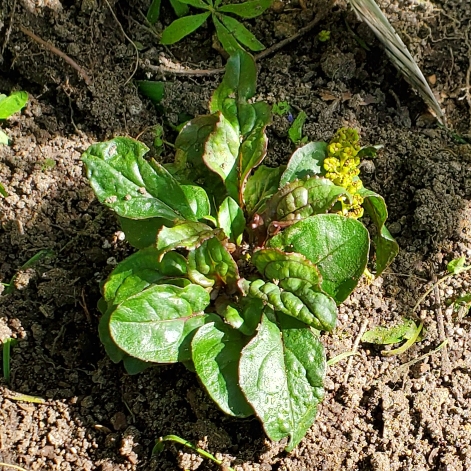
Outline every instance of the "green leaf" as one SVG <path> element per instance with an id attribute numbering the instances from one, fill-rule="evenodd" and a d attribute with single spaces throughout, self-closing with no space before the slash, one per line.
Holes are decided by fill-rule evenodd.
<path id="1" fill-rule="evenodd" d="M 288 135 L 291 141 L 296 144 L 302 140 L 302 129 L 307 118 L 306 112 L 301 111 L 296 118 L 292 124 L 288 131 Z"/>
<path id="2" fill-rule="evenodd" d="M 203 0 L 179 0 L 181 3 L 192 6 L 196 8 L 199 8 L 208 10 L 209 8 L 209 4 Z"/>
<path id="3" fill-rule="evenodd" d="M 0 183 L 0 195 L 3 197 L 8 197 L 9 195 L 2 183 Z"/>
<path id="4" fill-rule="evenodd" d="M 260 165 L 253 174 L 248 179 L 244 191 L 244 197 L 245 207 L 248 214 L 250 217 L 254 214 L 263 212 L 266 206 L 265 202 L 279 190 L 281 176 L 284 172 L 285 166 L 280 166 L 276 168 L 270 168 L 263 165 Z"/>
<path id="5" fill-rule="evenodd" d="M 127 299 L 115 308 L 111 316 L 109 326 L 111 336 L 116 345 L 129 355 L 143 361 L 159 363 L 173 363 L 179 361 L 187 361 L 191 359 L 190 348 L 191 341 L 197 329 L 206 323 L 215 320 L 215 316 L 201 313 L 210 303 L 209 295 L 201 286 L 192 285 L 182 288 L 165 284 L 153 286 Z"/>
<path id="6" fill-rule="evenodd" d="M 170 0 L 170 4 L 171 4 L 178 18 L 186 15 L 189 13 L 189 8 L 183 1 L 179 0 Z"/>
<path id="7" fill-rule="evenodd" d="M 291 451 L 301 440 L 314 421 L 318 404 L 324 397 L 323 382 L 325 374 L 325 356 L 322 345 L 312 331 L 295 320 L 277 313 L 276 318 L 277 322 L 264 315 L 256 336 L 242 351 L 239 368 L 239 384 L 247 399 L 262 422 L 265 431 L 271 440 L 277 441 L 289 435 L 290 440 L 285 450 Z"/>
<path id="8" fill-rule="evenodd" d="M 219 120 L 213 133 L 209 135 L 205 145 L 205 151 L 202 157 L 207 167 L 214 172 L 219 175 L 224 183 L 228 193 L 233 199 L 238 200 L 238 186 L 237 161 L 240 143 L 238 130 L 234 128 L 224 115 L 220 114 Z"/>
<path id="9" fill-rule="evenodd" d="M 319 268 L 323 278 L 322 289 L 331 296 L 339 304 L 343 302 L 356 286 L 365 269 L 369 251 L 369 238 L 368 231 L 359 221 L 334 214 L 326 214 L 309 217 L 290 226 L 268 241 L 267 246 L 280 249 L 284 251 L 291 251 L 300 253 L 306 257 Z"/>
<path id="10" fill-rule="evenodd" d="M 223 202 L 219 208 L 217 219 L 218 219 L 218 226 L 222 228 L 227 237 L 234 243 L 240 244 L 242 235 L 245 229 L 245 225 L 246 223 L 243 212 L 237 203 L 231 197 L 227 197 Z"/>
<path id="11" fill-rule="evenodd" d="M 199 378 L 210 396 L 225 413 L 238 417 L 247 417 L 253 414 L 253 410 L 245 398 L 238 384 L 239 379 L 238 370 L 241 351 L 248 341 L 238 331 L 220 321 L 213 323 L 209 323 L 201 327 L 194 336 L 192 342 L 192 357 L 196 372 Z"/>
<path id="12" fill-rule="evenodd" d="M 7 134 L 0 129 L 0 145 L 8 145 L 9 143 L 9 138 Z"/>
<path id="13" fill-rule="evenodd" d="M 323 293 L 317 291 L 316 287 L 301 279 L 291 278 L 286 278 L 278 283 L 279 285 L 261 280 L 257 280 L 250 282 L 243 280 L 239 281 L 239 286 L 248 297 L 261 299 L 272 308 L 278 311 L 296 319 L 320 331 L 325 330 L 332 331 L 335 326 L 337 317 L 336 306 L 335 301 Z"/>
<path id="14" fill-rule="evenodd" d="M 267 9 L 271 6 L 273 0 L 255 0 L 237 4 L 229 4 L 221 6 L 217 11 L 227 13 L 232 13 L 237 15 L 243 18 L 254 18 L 260 15 Z"/>
<path id="15" fill-rule="evenodd" d="M 412 319 L 402 319 L 401 323 L 392 327 L 388 327 L 378 326 L 364 333 L 361 339 L 362 342 L 383 345 L 398 343 L 405 339 L 409 339 L 417 332 L 417 325 Z"/>
<path id="16" fill-rule="evenodd" d="M 399 246 L 388 230 L 385 225 L 388 215 L 384 198 L 372 191 L 362 188 L 358 193 L 364 198 L 363 207 L 372 220 L 377 229 L 377 234 L 373 239 L 373 243 L 375 247 L 376 255 L 376 276 L 378 276 L 383 272 L 396 256 L 399 250 Z"/>
<path id="17" fill-rule="evenodd" d="M 216 234 L 212 228 L 202 223 L 185 221 L 170 228 L 164 227 L 160 230 L 157 240 L 157 248 L 160 252 L 162 254 L 179 247 L 185 248 L 189 250 L 196 248 L 200 245 L 207 239 L 215 236 Z"/>
<path id="18" fill-rule="evenodd" d="M 28 94 L 23 91 L 12 92 L 9 96 L 4 95 L 0 95 L 0 120 L 7 119 L 12 115 L 19 111 L 26 105 L 28 98 Z"/>
<path id="19" fill-rule="evenodd" d="M 206 192 L 202 187 L 194 185 L 181 185 L 180 187 L 185 195 L 193 212 L 198 220 L 205 218 L 210 215 L 211 210 L 209 198 Z"/>
<path id="20" fill-rule="evenodd" d="M 110 358 L 113 363 L 118 363 L 128 356 L 127 354 L 117 346 L 111 336 L 109 328 L 109 323 L 113 308 L 109 308 L 106 313 L 104 313 L 100 319 L 98 326 L 98 331 L 100 340 L 107 354 Z"/>
<path id="21" fill-rule="evenodd" d="M 254 252 L 252 257 L 252 261 L 254 265 L 260 273 L 271 281 L 277 280 L 279 281 L 288 278 L 294 278 L 302 280 L 314 286 L 319 290 L 321 289 L 322 277 L 318 268 L 303 255 L 296 253 L 287 253 L 277 249 L 261 249 Z"/>
<path id="22" fill-rule="evenodd" d="M 346 194 L 346 189 L 336 186 L 330 179 L 316 177 L 312 178 L 307 177 L 302 180 L 295 180 L 289 183 L 276 193 L 266 204 L 266 210 L 263 216 L 265 223 L 272 221 L 294 221 L 318 214 L 325 214 L 337 202 L 339 197 Z"/>
<path id="23" fill-rule="evenodd" d="M 224 50 L 231 56 L 235 55 L 238 51 L 242 50 L 242 48 L 234 37 L 229 31 L 219 20 L 216 14 L 212 14 L 212 19 L 215 26 L 217 36 Z"/>
<path id="24" fill-rule="evenodd" d="M 140 220 L 136 220 L 125 218 L 118 216 L 118 220 L 122 229 L 125 234 L 126 239 L 129 244 L 138 249 L 141 249 L 156 244 L 158 232 L 167 221 L 161 218 L 152 218 Z"/>
<path id="25" fill-rule="evenodd" d="M 375 158 L 377 154 L 378 150 L 379 150 L 385 146 L 381 145 L 375 145 L 373 146 L 365 146 L 360 149 L 357 155 L 357 157 L 361 159 L 366 158 Z"/>
<path id="26" fill-rule="evenodd" d="M 148 163 L 142 156 L 149 150 L 144 144 L 129 138 L 119 137 L 110 141 L 96 144 L 89 147 L 81 157 L 86 166 L 88 179 L 100 202 L 111 208 L 120 216 L 135 219 L 145 219 L 155 217 L 162 217 L 172 222 L 177 219 L 197 220 L 185 196 L 178 183 L 163 166 L 155 162 Z"/>
<path id="27" fill-rule="evenodd" d="M 137 81 L 138 88 L 141 93 L 146 96 L 155 104 L 157 104 L 161 102 L 164 96 L 165 86 L 165 82 L 153 81 Z"/>
<path id="28" fill-rule="evenodd" d="M 280 183 L 280 187 L 283 187 L 296 179 L 304 179 L 307 177 L 317 175 L 322 175 L 325 173 L 323 169 L 323 162 L 327 154 L 327 144 L 324 142 L 311 142 L 299 148 L 293 153 L 281 178 Z"/>
<path id="29" fill-rule="evenodd" d="M 251 98 L 255 95 L 256 87 L 256 79 L 257 73 L 254 58 L 244 51 L 238 51 L 236 54 L 232 55 L 227 62 L 225 75 L 221 83 L 214 93 L 210 103 L 210 111 L 213 113 L 225 110 L 224 104 L 227 100 L 232 98 L 236 104 L 246 103 Z"/>
<path id="30" fill-rule="evenodd" d="M 159 251 L 153 247 L 149 247 L 133 254 L 122 261 L 117 265 L 108 277 L 103 287 L 103 296 L 108 305 L 119 304 L 124 300 L 144 290 L 151 285 L 154 284 L 165 276 L 160 269 L 159 256 Z"/>
<path id="31" fill-rule="evenodd" d="M 236 41 L 243 45 L 247 47 L 252 51 L 260 51 L 266 48 L 244 25 L 234 18 L 226 15 L 221 15 L 220 18 L 222 22 L 229 32 L 234 37 Z M 243 5 L 241 4 L 237 6 Z M 236 6 L 238 5 L 231 5 Z"/>
<path id="32" fill-rule="evenodd" d="M 153 366 L 153 363 L 147 362 L 128 356 L 127 356 L 123 358 L 123 364 L 127 373 L 127 374 L 132 375 L 138 374 L 139 373 L 152 366 Z"/>
<path id="33" fill-rule="evenodd" d="M 239 278 L 237 264 L 220 240 L 214 237 L 207 240 L 197 248 L 189 253 L 188 258 L 188 276 L 190 280 L 204 287 L 212 287 L 216 282 L 219 286 L 222 283 L 229 286 L 227 292 L 235 292 L 235 286 Z"/>
<path id="34" fill-rule="evenodd" d="M 247 336 L 253 336 L 259 324 L 264 307 L 264 304 L 262 299 L 243 297 L 239 300 L 237 304 L 228 301 L 222 302 L 223 298 L 219 297 L 215 304 L 216 311 L 228 324 L 241 333 Z"/>
<path id="35" fill-rule="evenodd" d="M 450 273 L 455 275 L 468 270 L 471 267 L 465 266 L 466 259 L 465 255 L 451 261 L 447 264 L 447 271 Z"/>
<path id="36" fill-rule="evenodd" d="M 161 40 L 161 44 L 168 45 L 174 44 L 193 32 L 203 24 L 211 14 L 210 12 L 206 12 L 200 14 L 183 17 L 172 22 L 162 33 Z M 205 8 L 210 8 L 207 4 Z"/>
<path id="37" fill-rule="evenodd" d="M 154 24 L 158 21 L 160 15 L 161 1 L 162 0 L 152 0 L 152 2 L 149 8 L 147 13 L 146 18 L 149 23 L 153 25 Z"/>

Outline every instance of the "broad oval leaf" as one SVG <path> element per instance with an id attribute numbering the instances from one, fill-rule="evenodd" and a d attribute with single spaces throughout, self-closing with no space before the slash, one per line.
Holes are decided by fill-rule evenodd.
<path id="1" fill-rule="evenodd" d="M 156 283 L 165 276 L 160 270 L 159 257 L 159 253 L 156 248 L 150 247 L 133 254 L 122 261 L 117 265 L 108 277 L 103 287 L 103 296 L 108 305 L 117 304 L 130 297 L 144 290 L 149 286 Z"/>
<path id="2" fill-rule="evenodd" d="M 233 198 L 227 197 L 223 202 L 219 208 L 217 219 L 218 219 L 218 225 L 232 242 L 239 244 L 242 235 L 244 231 L 246 222 L 245 221 L 244 215 L 242 210 Z"/>
<path id="3" fill-rule="evenodd" d="M 186 36 L 190 34 L 200 27 L 207 19 L 211 14 L 209 11 L 204 13 L 187 16 L 180 18 L 172 22 L 162 33 L 161 40 L 161 44 L 168 45 L 176 43 Z"/>
<path id="4" fill-rule="evenodd" d="M 192 351 L 192 357 L 196 372 L 208 393 L 215 402 L 225 413 L 238 417 L 247 417 L 253 414 L 253 410 L 245 398 L 239 386 L 239 379 L 238 370 L 241 351 L 248 341 L 238 331 L 220 321 L 206 324 L 198 329 L 191 343 Z"/>
<path id="5" fill-rule="evenodd" d="M 244 200 L 247 213 L 251 216 L 257 212 L 259 213 L 264 211 L 266 200 L 275 194 L 280 186 L 280 179 L 285 167 L 281 166 L 276 168 L 270 168 L 261 164 L 248 179 L 244 191 Z"/>
<path id="6" fill-rule="evenodd" d="M 239 368 L 239 384 L 247 399 L 260 419 L 268 436 L 276 442 L 289 435 L 290 439 L 286 450 L 291 451 L 301 440 L 313 422 L 317 412 L 317 407 L 324 395 L 323 386 L 326 364 L 324 351 L 321 343 L 309 328 L 303 326 L 295 320 L 276 312 L 276 322 L 263 315 L 257 334 L 242 351 Z"/>
<path id="7" fill-rule="evenodd" d="M 226 15 L 220 15 L 220 19 L 229 32 L 235 39 L 237 41 L 248 48 L 252 51 L 260 51 L 266 48 L 244 25 L 234 18 Z"/>
<path id="8" fill-rule="evenodd" d="M 374 223 L 377 229 L 377 235 L 374 236 L 373 243 L 375 247 L 376 257 L 376 277 L 381 274 L 398 254 L 399 247 L 395 239 L 394 239 L 385 225 L 388 215 L 387 208 L 383 197 L 368 189 L 362 188 L 358 193 L 364 198 L 363 207 Z"/>
<path id="9" fill-rule="evenodd" d="M 356 286 L 365 269 L 369 251 L 369 234 L 365 227 L 357 220 L 334 214 L 325 214 L 310 217 L 295 223 L 278 234 L 268 241 L 267 246 L 280 249 L 284 251 L 291 251 L 300 253 L 306 257 L 319 268 L 323 278 L 322 289 L 331 296 L 339 304 L 344 301 Z"/>
<path id="10" fill-rule="evenodd" d="M 115 344 L 127 354 L 143 361 L 158 363 L 173 363 L 179 361 L 187 361 L 191 359 L 190 346 L 192 338 L 198 328 L 206 323 L 214 320 L 215 316 L 206 314 L 202 312 L 210 303 L 209 295 L 201 286 L 192 285 L 182 288 L 165 284 L 154 286 L 127 299 L 117 306 L 111 315 L 109 325 L 110 334 Z"/>
<path id="11" fill-rule="evenodd" d="M 82 156 L 82 160 L 85 164 L 89 181 L 99 201 L 112 209 L 120 216 L 135 219 L 145 219 L 155 217 L 160 217 L 171 221 L 179 219 L 197 220 L 185 196 L 178 183 L 163 166 L 155 162 L 148 163 L 142 156 L 149 150 L 144 144 L 129 138 L 119 137 L 110 141 L 91 145 Z"/>
<path id="12" fill-rule="evenodd" d="M 231 13 L 238 15 L 243 18 L 254 18 L 260 15 L 267 9 L 271 6 L 273 0 L 253 0 L 238 4 L 232 4 L 224 5 L 218 8 L 218 12 Z"/>
<path id="13" fill-rule="evenodd" d="M 296 179 L 305 179 L 306 177 L 324 174 L 323 163 L 327 153 L 327 143 L 323 142 L 311 142 L 299 148 L 293 153 L 281 178 L 280 183 L 280 187 L 283 187 Z"/>

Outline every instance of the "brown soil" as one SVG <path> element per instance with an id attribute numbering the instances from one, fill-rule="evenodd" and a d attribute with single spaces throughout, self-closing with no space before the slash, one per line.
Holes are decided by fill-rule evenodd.
<path id="1" fill-rule="evenodd" d="M 6 283 L 16 274 L 13 292 L 0 297 L 0 341 L 12 336 L 19 341 L 12 351 L 10 384 L 0 384 L 0 461 L 30 470 L 142 470 L 215 469 L 219 467 L 180 447 L 171 445 L 155 459 L 150 456 L 156 437 L 177 434 L 218 455 L 238 470 L 282 470 L 465 471 L 471 469 L 471 320 L 447 306 L 447 300 L 471 291 L 470 276 L 452 277 L 424 302 L 419 313 L 426 326 L 426 338 L 398 357 L 381 357 L 381 349 L 360 343 L 358 355 L 329 369 L 326 384 L 327 394 L 316 421 L 300 445 L 287 455 L 282 444 L 268 442 L 257 419 L 235 420 L 222 414 L 203 392 L 194 375 L 178 364 L 151 369 L 131 377 L 107 358 L 97 337 L 99 282 L 132 250 L 121 238 L 114 216 L 97 203 L 84 177 L 79 155 L 93 142 L 121 134 L 135 136 L 164 120 L 130 80 L 136 63 L 136 52 L 124 34 L 143 45 L 135 78 L 166 79 L 165 122 L 178 123 L 181 113 L 204 114 L 209 96 L 221 77 L 151 75 L 146 64 L 180 64 L 207 69 L 222 66 L 223 60 L 212 47 L 211 29 L 204 28 L 172 48 L 163 48 L 142 21 L 149 0 L 103 2 L 90 0 L 4 0 L 0 8 L 0 93 L 22 88 L 31 94 L 27 108 L 3 125 L 13 144 L 0 147 L 0 179 L 10 195 L 0 200 L 0 280 Z M 309 114 L 304 133 L 312 140 L 328 140 L 338 126 L 354 126 L 361 131 L 363 143 L 385 144 L 378 159 L 363 166 L 364 184 L 385 196 L 390 212 L 389 224 L 401 247 L 400 255 L 386 274 L 369 285 L 364 282 L 340 309 L 338 329 L 323 338 L 329 357 L 351 350 L 362 325 L 392 324 L 410 313 L 416 300 L 431 286 L 432 277 L 444 275 L 447 261 L 462 255 L 471 258 L 471 148 L 464 139 L 470 136 L 469 70 L 471 9 L 468 2 L 457 0 L 426 1 L 400 0 L 380 4 L 417 59 L 444 108 L 452 134 L 437 126 L 420 100 L 390 64 L 368 27 L 358 22 L 343 2 L 333 5 L 306 0 L 307 8 L 293 0 L 250 22 L 251 29 L 269 47 L 310 22 L 320 8 L 327 8 L 328 15 L 312 32 L 259 63 L 258 100 L 285 101 Z M 269 165 L 285 163 L 292 149 L 287 138 L 288 119 L 276 116 L 270 130 Z M 90 75 L 90 85 L 71 67 L 23 33 L 20 24 L 73 58 Z M 448 347 L 407 368 L 399 366 L 435 349 L 447 337 Z M 51 251 L 37 265 L 21 270 L 22 265 L 41 250 Z M 45 398 L 43 405 L 14 399 L 17 392 Z M 331 40 L 322 44 L 316 37 L 321 30 L 331 30 Z M 174 17 L 164 2 L 161 28 Z M 145 131 L 141 138 L 151 147 L 153 135 Z M 359 46 L 354 33 L 367 43 L 369 51 Z M 165 123 L 168 141 L 175 136 Z"/>

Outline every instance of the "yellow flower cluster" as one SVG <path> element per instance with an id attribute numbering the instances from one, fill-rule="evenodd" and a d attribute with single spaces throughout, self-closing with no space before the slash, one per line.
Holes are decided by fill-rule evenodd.
<path id="1" fill-rule="evenodd" d="M 333 183 L 346 189 L 350 197 L 340 197 L 341 209 L 338 214 L 357 219 L 363 216 L 363 198 L 358 192 L 363 186 L 362 182 L 358 176 L 360 172 L 359 167 L 360 163 L 360 159 L 357 155 L 360 149 L 358 131 L 348 128 L 341 128 L 337 132 L 328 146 L 327 151 L 328 155 L 323 164 L 326 172 L 326 178 L 330 179 Z"/>

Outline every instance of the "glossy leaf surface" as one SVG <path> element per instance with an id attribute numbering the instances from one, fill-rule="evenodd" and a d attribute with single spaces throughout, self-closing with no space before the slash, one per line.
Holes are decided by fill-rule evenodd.
<path id="1" fill-rule="evenodd" d="M 317 411 L 317 406 L 324 394 L 322 386 L 325 373 L 325 356 L 322 345 L 312 331 L 295 320 L 277 313 L 275 318 L 264 315 L 257 334 L 242 351 L 239 369 L 239 380 L 242 391 L 260 419 L 268 436 L 276 442 L 289 435 L 290 439 L 286 450 L 291 451 L 301 440 L 313 422 Z"/>
<path id="2" fill-rule="evenodd" d="M 196 373 L 211 397 L 225 413 L 239 417 L 246 417 L 252 415 L 253 411 L 244 396 L 238 384 L 239 380 L 238 368 L 242 349 L 247 344 L 247 337 L 243 337 L 238 331 L 220 321 L 213 323 L 209 323 L 201 327 L 195 335 L 192 341 L 192 357 Z"/>
<path id="3" fill-rule="evenodd" d="M 302 254 L 318 267 L 323 277 L 322 289 L 336 300 L 338 304 L 344 301 L 356 286 L 365 269 L 369 251 L 369 235 L 367 230 L 359 221 L 334 214 L 325 214 L 310 217 L 293 224 L 269 240 L 268 246 L 280 249 L 284 251 L 294 251 Z"/>
<path id="4" fill-rule="evenodd" d="M 164 284 L 154 286 L 127 299 L 117 306 L 111 315 L 109 326 L 111 336 L 116 345 L 129 355 L 144 361 L 159 363 L 173 363 L 179 361 L 186 361 L 191 359 L 190 348 L 191 339 L 198 328 L 212 320 L 212 316 L 202 313 L 209 303 L 209 295 L 202 287 L 195 285 L 190 285 L 184 288 Z"/>
<path id="5" fill-rule="evenodd" d="M 113 210 L 120 216 L 135 219 L 143 219 L 155 217 L 159 217 L 172 221 L 176 219 L 197 220 L 184 193 L 175 179 L 162 166 L 155 162 L 148 163 L 142 156 L 149 150 L 144 144 L 129 138 L 120 137 L 107 142 L 95 144 L 89 147 L 82 157 L 85 164 L 89 181 L 99 201 Z"/>
<path id="6" fill-rule="evenodd" d="M 245 218 L 243 212 L 237 203 L 231 197 L 227 197 L 220 206 L 217 219 L 218 221 L 218 225 L 232 242 L 239 243 L 244 230 L 245 230 Z"/>

